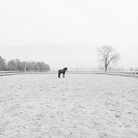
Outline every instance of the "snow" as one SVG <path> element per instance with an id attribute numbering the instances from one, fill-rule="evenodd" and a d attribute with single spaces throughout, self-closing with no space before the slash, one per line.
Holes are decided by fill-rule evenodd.
<path id="1" fill-rule="evenodd" d="M 123 77 L 119 76 L 88 74 L 66 74 L 66 78 L 57 78 L 57 74 L 29 74 L 27 75 L 22 75 L 4 76 L 0 77 L 0 138 L 138 138 L 138 79 L 136 78 Z"/>

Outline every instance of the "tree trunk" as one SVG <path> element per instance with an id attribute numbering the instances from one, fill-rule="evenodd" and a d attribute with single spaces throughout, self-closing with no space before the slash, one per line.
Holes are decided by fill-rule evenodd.
<path id="1" fill-rule="evenodd" d="M 109 66 L 105 64 L 105 71 L 107 71 L 107 66 Z"/>

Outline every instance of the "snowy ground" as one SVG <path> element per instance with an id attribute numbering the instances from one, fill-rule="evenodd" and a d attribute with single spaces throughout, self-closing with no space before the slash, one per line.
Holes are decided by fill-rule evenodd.
<path id="1" fill-rule="evenodd" d="M 89 74 L 66 74 L 66 78 L 57 79 L 57 74 L 37 74 L 35 75 L 26 75 L 4 76 L 0 77 L 0 138 L 138 138 L 138 78 L 133 78 L 117 76 Z"/>

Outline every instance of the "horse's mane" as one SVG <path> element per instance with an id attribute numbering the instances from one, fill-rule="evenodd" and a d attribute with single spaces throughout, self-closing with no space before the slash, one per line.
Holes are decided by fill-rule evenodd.
<path id="1" fill-rule="evenodd" d="M 63 70 L 67 70 L 69 68 L 66 67 L 64 68 L 63 69 Z"/>

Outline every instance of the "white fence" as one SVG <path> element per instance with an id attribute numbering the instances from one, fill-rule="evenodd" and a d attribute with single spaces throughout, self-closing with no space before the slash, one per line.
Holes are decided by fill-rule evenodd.
<path id="1" fill-rule="evenodd" d="M 110 75 L 124 76 L 129 77 L 138 77 L 138 71 L 71 71 L 67 73 L 76 74 L 97 74 Z"/>
<path id="2" fill-rule="evenodd" d="M 111 75 L 125 76 L 128 77 L 138 77 L 138 71 L 105 71 L 107 72 L 103 71 L 68 71 L 67 74 L 96 74 Z M 0 71 L 0 76 L 14 75 L 23 74 L 57 74 L 57 71 L 42 71 L 44 70 L 40 71 L 35 71 L 31 70 L 33 71 Z"/>
<path id="3" fill-rule="evenodd" d="M 23 74 L 39 74 L 50 73 L 47 71 L 42 71 L 44 70 L 40 71 L 35 71 L 31 70 L 33 71 L 0 71 L 0 76 L 14 75 Z M 52 72 L 51 71 L 51 73 L 52 73 Z"/>
<path id="4" fill-rule="evenodd" d="M 123 76 L 130 77 L 138 77 L 138 71 L 109 71 L 104 74 L 113 75 Z"/>

